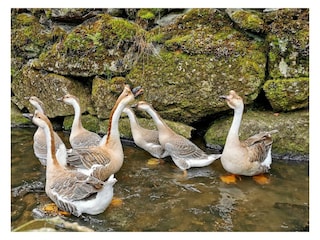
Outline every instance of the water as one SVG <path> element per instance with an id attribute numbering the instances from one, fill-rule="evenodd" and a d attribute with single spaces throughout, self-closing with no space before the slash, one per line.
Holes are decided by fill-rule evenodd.
<path id="1" fill-rule="evenodd" d="M 170 160 L 154 165 L 149 154 L 144 151 L 129 144 L 124 144 L 125 161 L 120 171 L 115 175 L 118 181 L 114 188 L 115 197 L 122 199 L 122 204 L 115 206 L 110 206 L 104 213 L 94 216 L 86 215 L 82 217 L 62 217 L 67 221 L 76 222 L 80 225 L 88 227 L 96 231 L 111 231 L 132 232 L 151 231 L 164 232 L 197 231 L 207 232 L 218 231 L 222 232 L 229 231 L 251 232 L 256 231 L 308 231 L 309 221 L 309 164 L 305 162 L 290 162 L 274 160 L 269 176 L 271 180 L 269 185 L 259 185 L 250 177 L 243 177 L 235 184 L 228 185 L 220 181 L 219 176 L 226 174 L 218 160 L 208 167 L 190 169 L 186 178 L 182 173 Z M 35 212 L 44 205 L 51 202 L 44 192 L 45 169 L 34 155 L 32 145 L 32 139 L 35 129 L 29 129 L 13 128 L 11 134 L 12 157 L 11 162 L 11 226 L 12 230 L 38 217 Z M 58 133 L 67 144 L 68 135 L 62 132 Z M 57 231 L 65 231 L 61 229 Z"/>

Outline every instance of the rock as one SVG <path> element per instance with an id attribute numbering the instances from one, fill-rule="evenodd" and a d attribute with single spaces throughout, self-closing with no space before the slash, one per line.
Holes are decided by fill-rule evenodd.
<path id="1" fill-rule="evenodd" d="M 227 8 L 226 11 L 230 18 L 242 29 L 255 33 L 264 33 L 266 27 L 264 21 L 261 17 L 262 15 L 260 12 L 251 10 L 239 9 L 233 9 Z"/>
<path id="2" fill-rule="evenodd" d="M 273 79 L 302 77 L 309 76 L 309 9 L 301 9 L 291 8 L 289 9 L 280 9 L 277 11 L 268 12 L 263 15 L 264 19 L 268 26 L 266 41 L 269 47 L 268 58 L 269 56 L 269 62 L 268 66 L 269 78 Z"/>
<path id="3" fill-rule="evenodd" d="M 273 135 L 273 143 L 272 152 L 276 154 L 285 154 L 304 155 L 309 153 L 309 114 L 308 110 L 302 110 L 285 113 L 275 114 L 273 112 L 265 111 L 255 111 L 249 110 L 244 113 L 240 128 L 240 140 L 244 140 L 253 135 L 262 131 L 267 131 L 277 129 L 279 132 Z M 226 116 L 214 121 L 204 136 L 206 144 L 215 144 L 224 145 L 233 117 L 233 112 L 231 112 Z"/>
<path id="4" fill-rule="evenodd" d="M 62 75 L 70 75 L 84 77 L 89 77 L 97 75 L 104 76 L 115 76 L 123 74 L 130 70 L 136 58 L 138 58 L 138 52 L 136 48 L 135 41 L 139 31 L 143 35 L 143 30 L 136 24 L 122 18 L 111 17 L 109 14 L 101 14 L 96 17 L 91 18 L 73 28 L 67 35 L 67 36 L 56 43 L 47 51 L 42 52 L 38 60 L 33 63 L 35 68 L 42 69 Z"/>
<path id="5" fill-rule="evenodd" d="M 307 108 L 309 105 L 309 78 L 295 78 L 291 79 L 281 79 L 269 80 L 264 84 L 263 89 L 265 92 L 266 96 L 270 103 L 274 111 L 290 111 L 303 108 Z"/>
<path id="6" fill-rule="evenodd" d="M 91 101 L 90 94 L 90 90 L 79 82 L 72 79 L 55 74 L 42 71 L 38 71 L 33 69 L 26 65 L 17 75 L 13 80 L 11 85 L 12 91 L 14 94 L 15 104 L 21 109 L 25 107 L 28 111 L 33 113 L 35 109 L 25 97 L 36 96 L 44 103 L 45 108 L 45 112 L 49 118 L 60 116 L 73 115 L 74 111 L 72 107 L 56 100 L 68 93 L 75 95 L 80 99 L 82 113 L 90 109 Z"/>
<path id="7" fill-rule="evenodd" d="M 229 90 L 236 89 L 246 95 L 247 102 L 251 103 L 258 95 L 260 87 L 264 81 L 265 75 L 266 57 L 264 53 L 264 43 L 250 39 L 244 34 L 231 27 L 229 18 L 222 12 L 212 9 L 192 9 L 173 23 L 157 30 L 162 37 L 153 36 L 157 41 L 164 45 L 155 55 L 146 54 L 132 69 L 127 76 L 134 84 L 143 86 L 146 90 L 144 96 L 146 101 L 151 102 L 160 114 L 173 121 L 179 121 L 189 124 L 197 121 L 207 116 L 226 109 L 225 105 L 220 101 L 219 96 Z"/>

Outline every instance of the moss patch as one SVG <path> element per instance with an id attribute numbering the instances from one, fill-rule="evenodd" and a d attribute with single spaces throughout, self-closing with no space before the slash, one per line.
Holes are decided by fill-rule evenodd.
<path id="1" fill-rule="evenodd" d="M 270 103 L 274 111 L 291 111 L 296 109 L 308 107 L 309 103 L 309 78 L 296 78 L 292 79 L 281 79 L 269 80 L 264 84 L 263 88 Z"/>

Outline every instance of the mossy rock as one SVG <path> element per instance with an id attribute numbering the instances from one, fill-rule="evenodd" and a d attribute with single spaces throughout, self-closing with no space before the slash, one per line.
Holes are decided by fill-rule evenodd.
<path id="1" fill-rule="evenodd" d="M 236 58 L 227 58 L 222 61 L 215 61 L 214 56 L 200 55 L 189 55 L 182 53 L 176 53 L 163 50 L 156 56 L 152 56 L 148 57 L 148 62 L 139 64 L 126 76 L 136 85 L 141 85 L 145 90 L 143 98 L 157 108 L 160 114 L 166 117 L 166 119 L 181 122 L 188 124 L 195 122 L 206 116 L 222 111 L 227 108 L 218 97 L 232 89 L 236 89 L 244 95 L 246 102 L 251 103 L 258 96 L 260 86 L 264 83 L 264 68 L 266 61 L 264 54 L 259 51 L 252 51 L 252 55 L 239 56 Z"/>
<path id="2" fill-rule="evenodd" d="M 291 79 L 281 79 L 269 80 L 264 84 L 263 89 L 265 92 L 266 96 L 270 103 L 274 111 L 290 111 L 302 108 L 307 108 L 309 105 L 309 78 L 295 78 Z"/>
<path id="3" fill-rule="evenodd" d="M 242 9 L 226 9 L 226 11 L 231 19 L 242 29 L 248 31 L 250 31 L 256 33 L 263 33 L 265 30 L 266 26 L 261 16 L 261 13 L 257 11 Z"/>
<path id="4" fill-rule="evenodd" d="M 56 43 L 47 51 L 42 52 L 37 61 L 34 61 L 34 67 L 38 69 L 42 69 L 62 75 L 69 75 L 87 77 L 98 75 L 103 76 L 115 76 L 122 75 L 128 71 L 132 66 L 134 59 L 138 58 L 138 52 L 135 45 L 135 37 L 145 31 L 138 25 L 122 18 L 113 17 L 107 14 L 101 14 L 96 17 L 90 19 L 76 26 L 60 41 Z"/>
<path id="5" fill-rule="evenodd" d="M 103 119 L 108 119 L 110 116 L 111 111 L 118 98 L 122 92 L 123 90 L 124 84 L 129 83 L 125 78 L 121 77 L 115 77 L 110 80 L 103 79 L 99 77 L 95 77 L 93 80 L 92 87 L 92 99 L 94 104 L 94 108 L 97 114 L 98 118 Z"/>
<path id="6" fill-rule="evenodd" d="M 260 89 L 264 82 L 266 62 L 265 49 L 263 42 L 251 39 L 241 32 L 232 28 L 230 19 L 224 12 L 214 9 L 193 9 L 176 19 L 174 23 L 156 29 L 153 33 L 157 32 L 157 41 L 162 44 L 157 49 L 157 54 L 145 55 L 126 76 L 136 85 L 142 85 L 145 90 L 144 99 L 152 104 L 166 119 L 191 124 L 227 108 L 219 98 L 219 95 L 224 94 L 232 89 L 239 90 L 245 97 L 246 102 L 251 103 L 258 96 Z"/>
<path id="7" fill-rule="evenodd" d="M 25 65 L 12 81 L 11 88 L 14 95 L 14 103 L 21 109 L 26 108 L 30 112 L 34 112 L 34 108 L 25 97 L 36 96 L 44 103 L 46 115 L 50 118 L 61 116 L 71 115 L 75 113 L 72 107 L 56 100 L 68 93 L 73 94 L 79 98 L 82 112 L 84 112 L 90 109 L 91 102 L 90 93 L 90 89 L 79 82 L 69 78 L 55 74 L 35 70 Z"/>
<path id="8" fill-rule="evenodd" d="M 281 9 L 277 11 L 271 12 L 264 15 L 265 20 L 269 25 L 269 29 L 267 34 L 266 41 L 269 46 L 269 63 L 268 67 L 269 77 L 273 79 L 301 77 L 309 76 L 309 9 L 297 9 L 293 8 L 291 9 Z"/>
<path id="9" fill-rule="evenodd" d="M 32 126 L 34 124 L 31 121 L 23 116 L 22 113 L 18 107 L 12 102 L 11 103 L 11 110 L 10 114 L 11 118 L 11 127 L 19 126 L 24 125 Z"/>
<path id="10" fill-rule="evenodd" d="M 240 140 L 244 140 L 253 135 L 262 131 L 267 131 L 277 129 L 279 132 L 273 135 L 273 143 L 272 152 L 278 154 L 309 155 L 309 112 L 306 110 L 302 110 L 285 113 L 275 114 L 273 112 L 265 111 L 253 111 L 251 110 L 244 113 L 240 128 L 240 132 L 239 136 Z M 233 115 L 229 114 L 228 115 L 215 121 L 207 131 L 204 138 L 207 145 L 219 145 L 223 146 L 224 144 L 233 119 Z"/>

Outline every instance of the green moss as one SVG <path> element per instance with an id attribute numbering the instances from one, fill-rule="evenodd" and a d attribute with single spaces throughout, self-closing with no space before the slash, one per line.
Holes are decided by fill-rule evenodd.
<path id="1" fill-rule="evenodd" d="M 269 80 L 264 84 L 263 88 L 270 103 L 274 111 L 289 111 L 301 108 L 306 108 L 309 104 L 309 78 L 295 78 L 291 79 L 281 79 Z"/>
<path id="2" fill-rule="evenodd" d="M 109 23 L 111 27 L 111 29 L 117 36 L 120 40 L 128 40 L 132 39 L 135 35 L 138 29 L 138 27 L 136 24 L 132 23 L 127 20 L 120 18 L 114 18 L 110 19 Z"/>
<path id="3" fill-rule="evenodd" d="M 241 11 L 236 11 L 232 14 L 232 18 L 238 23 L 240 27 L 246 29 L 251 30 L 257 32 L 261 32 L 259 31 L 263 30 L 264 22 L 259 16 L 251 12 L 247 11 L 243 11 L 239 10 Z"/>
<path id="4" fill-rule="evenodd" d="M 137 14 L 138 17 L 144 20 L 153 20 L 155 17 L 155 15 L 153 11 L 151 10 L 153 9 L 146 9 L 142 8 L 144 9 L 140 9 Z"/>

